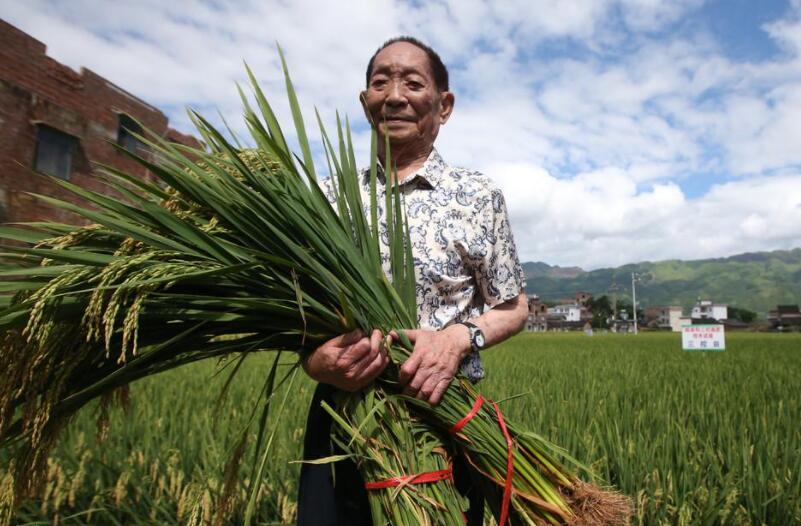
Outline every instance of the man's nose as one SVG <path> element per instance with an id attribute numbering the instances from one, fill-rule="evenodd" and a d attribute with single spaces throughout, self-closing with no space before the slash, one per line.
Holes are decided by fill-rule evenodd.
<path id="1" fill-rule="evenodd" d="M 387 104 L 394 105 L 401 105 L 406 104 L 407 101 L 405 93 L 405 88 L 402 82 L 398 81 L 391 82 L 390 88 L 388 92 L 386 100 Z"/>

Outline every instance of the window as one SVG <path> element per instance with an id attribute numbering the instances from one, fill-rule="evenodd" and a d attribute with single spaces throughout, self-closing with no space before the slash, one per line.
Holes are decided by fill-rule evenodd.
<path id="1" fill-rule="evenodd" d="M 43 124 L 37 124 L 37 141 L 34 167 L 37 171 L 64 179 L 69 179 L 72 167 L 72 158 L 78 142 L 76 138 Z"/>
<path id="2" fill-rule="evenodd" d="M 134 134 L 142 135 L 143 131 L 141 126 L 133 119 L 127 115 L 120 113 L 119 117 L 118 138 L 116 142 L 131 153 L 141 153 L 147 150 L 146 145 L 141 142 Z"/>

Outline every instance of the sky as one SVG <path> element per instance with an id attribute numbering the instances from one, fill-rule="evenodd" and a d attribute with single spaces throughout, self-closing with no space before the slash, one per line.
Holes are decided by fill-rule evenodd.
<path id="1" fill-rule="evenodd" d="M 46 43 L 49 55 L 77 70 L 85 66 L 164 111 L 178 130 L 193 132 L 185 111 L 190 106 L 218 123 L 222 114 L 236 133 L 245 133 L 235 83 L 245 81 L 243 60 L 251 66 L 271 100 L 284 100 L 276 43 L 283 48 L 311 131 L 316 106 L 327 126 L 333 126 L 336 109 L 351 118 L 358 157 L 366 163 L 370 134 L 358 101 L 367 61 L 383 40 L 407 33 L 434 46 L 449 68 L 456 105 L 452 118 L 442 129 L 435 145 L 448 163 L 485 172 L 503 189 L 521 260 L 595 269 L 635 262 L 720 257 L 752 251 L 801 247 L 801 0 L 508 0 L 501 2 L 471 0 L 330 2 L 294 1 L 90 1 L 0 0 L 0 17 Z M 277 108 L 279 119 L 292 129 L 285 102 Z M 319 133 L 312 134 L 319 155 Z"/>

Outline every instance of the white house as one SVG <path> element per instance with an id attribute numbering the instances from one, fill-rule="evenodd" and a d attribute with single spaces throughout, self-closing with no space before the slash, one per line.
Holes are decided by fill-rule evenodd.
<path id="1" fill-rule="evenodd" d="M 668 312 L 668 318 L 667 320 L 670 327 L 673 332 L 681 332 L 682 328 L 682 315 L 683 315 L 681 307 L 674 307 L 670 306 Z"/>
<path id="2" fill-rule="evenodd" d="M 581 316 L 582 306 L 577 304 L 564 304 L 548 308 L 546 312 L 550 315 L 555 315 L 564 316 L 565 321 L 572 322 L 577 322 L 581 321 Z"/>
<path id="3" fill-rule="evenodd" d="M 728 318 L 727 305 L 723 304 L 715 304 L 708 300 L 702 300 L 699 298 L 691 312 L 691 319 L 707 319 L 722 320 Z"/>

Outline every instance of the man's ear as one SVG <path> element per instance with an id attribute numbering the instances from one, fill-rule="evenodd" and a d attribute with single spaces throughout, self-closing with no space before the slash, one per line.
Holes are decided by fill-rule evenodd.
<path id="1" fill-rule="evenodd" d="M 440 95 L 440 105 L 439 112 L 440 120 L 441 124 L 445 124 L 449 118 L 452 113 L 454 107 L 455 101 L 455 97 L 453 93 L 449 91 L 443 91 Z"/>

